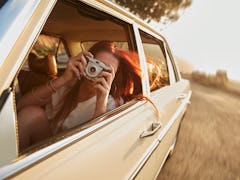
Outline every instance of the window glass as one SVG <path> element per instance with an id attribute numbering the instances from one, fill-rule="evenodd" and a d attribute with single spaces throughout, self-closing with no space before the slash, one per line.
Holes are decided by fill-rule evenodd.
<path id="1" fill-rule="evenodd" d="M 63 41 L 60 40 L 60 42 L 58 46 L 56 57 L 57 62 L 58 62 L 57 64 L 59 68 L 67 67 L 66 66 L 66 65 L 68 61 L 69 57 L 68 55 L 65 47 Z"/>
<path id="2" fill-rule="evenodd" d="M 140 34 L 141 35 L 142 43 L 145 55 L 147 61 L 148 71 L 149 78 L 150 90 L 153 91 L 170 84 L 169 80 L 169 76 L 165 52 L 163 48 L 163 43 L 161 42 L 141 31 Z"/>

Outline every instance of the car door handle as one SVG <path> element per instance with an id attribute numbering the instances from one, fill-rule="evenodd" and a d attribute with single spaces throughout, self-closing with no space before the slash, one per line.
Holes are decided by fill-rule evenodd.
<path id="1" fill-rule="evenodd" d="M 181 100 L 179 99 L 185 99 L 187 96 L 187 94 L 183 93 L 184 94 L 179 94 L 181 95 L 177 96 L 177 99 Z"/>
<path id="2" fill-rule="evenodd" d="M 183 100 L 187 98 L 187 94 L 183 93 L 178 96 L 177 97 L 178 100 Z M 188 99 L 186 102 L 186 104 L 191 104 L 190 100 Z"/>
<path id="3" fill-rule="evenodd" d="M 151 136 L 157 132 L 159 128 L 163 125 L 159 122 L 153 122 L 149 128 L 149 129 L 142 132 L 140 136 L 140 138 L 144 138 L 150 136 Z"/>

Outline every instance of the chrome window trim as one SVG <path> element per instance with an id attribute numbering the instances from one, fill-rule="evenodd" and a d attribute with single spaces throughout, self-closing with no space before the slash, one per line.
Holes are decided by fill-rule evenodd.
<path id="1" fill-rule="evenodd" d="M 146 34 L 150 35 L 151 36 L 157 40 L 160 41 L 164 42 L 162 43 L 164 44 L 166 40 L 162 35 L 154 31 L 154 29 L 150 29 L 152 30 L 146 28 L 146 27 L 143 26 L 138 24 L 139 25 L 137 25 L 139 30 L 140 30 Z"/>
<path id="2" fill-rule="evenodd" d="M 166 40 L 162 35 L 158 34 L 156 34 L 148 29 L 145 28 L 139 25 L 134 25 L 138 28 L 138 32 L 137 36 L 140 40 L 141 41 L 137 42 L 141 44 L 141 48 L 142 54 L 140 55 L 144 57 L 143 58 L 145 65 L 146 72 L 147 76 L 147 80 L 146 85 L 147 83 L 147 90 L 148 94 L 151 94 L 157 91 L 166 87 L 169 87 L 171 83 L 170 80 L 170 74 L 169 77 L 169 85 L 166 85 L 157 89 L 150 91 L 149 77 L 148 75 L 147 60 L 145 54 L 141 37 L 140 32 L 141 30 L 144 34 L 149 35 L 153 38 L 153 40 L 157 42 L 163 54 L 167 53 L 165 49 L 165 46 Z M 165 54 L 164 59 L 165 59 L 168 73 L 169 75 L 169 69 L 168 64 L 169 66 L 168 61 L 166 56 Z M 159 41 L 161 41 L 164 47 L 164 49 L 161 48 Z"/>
<path id="3" fill-rule="evenodd" d="M 179 78 L 178 77 L 176 70 L 174 67 L 174 65 L 168 51 L 166 46 L 166 42 L 164 42 L 164 50 L 166 54 L 166 59 L 168 67 L 169 77 L 169 81 L 171 85 L 177 83 Z"/>
<path id="4" fill-rule="evenodd" d="M 138 26 L 136 24 L 132 24 L 135 37 L 136 41 L 137 48 L 140 62 L 140 66 L 142 71 L 142 88 L 143 88 L 142 90 L 144 95 L 149 95 L 150 93 L 150 89 L 148 73 L 147 68 L 147 62 L 145 57 L 144 50 L 142 44 L 141 38 Z"/>
<path id="5" fill-rule="evenodd" d="M 166 52 L 168 55 L 170 59 L 174 72 L 176 80 L 176 82 L 180 81 L 181 80 L 181 76 L 180 71 L 178 66 L 176 66 L 176 63 L 171 51 L 169 46 L 166 40 L 165 38 L 164 43 L 166 51 Z"/>
<path id="6" fill-rule="evenodd" d="M 140 171 L 144 166 L 151 155 L 161 142 L 162 140 L 165 136 L 169 130 L 173 125 L 174 123 L 184 110 L 189 102 L 190 96 L 191 98 L 192 91 L 189 91 L 189 92 L 185 100 L 183 100 L 180 106 L 168 122 L 163 128 L 160 133 L 158 137 L 156 142 L 155 140 L 152 144 L 147 150 L 142 157 L 132 173 L 129 177 L 129 179 L 134 179 Z M 156 143 L 157 142 L 157 145 Z"/>
<path id="7" fill-rule="evenodd" d="M 109 118 L 97 123 L 90 127 L 70 136 L 63 139 L 59 141 L 29 155 L 26 154 L 21 156 L 14 162 L 1 168 L 0 169 L 0 178 L 8 178 L 14 176 L 14 175 L 23 171 L 28 168 L 33 164 L 37 163 L 42 160 L 54 154 L 75 143 L 88 136 L 102 128 L 114 122 L 124 115 L 138 108 L 146 103 L 148 101 L 137 101 L 136 103 L 129 101 L 130 105 L 124 104 L 127 106 L 131 106 L 126 109 L 123 104 L 123 111 L 121 107 L 116 111 L 121 111 L 121 112 Z M 135 104 L 130 104 L 133 103 Z"/>

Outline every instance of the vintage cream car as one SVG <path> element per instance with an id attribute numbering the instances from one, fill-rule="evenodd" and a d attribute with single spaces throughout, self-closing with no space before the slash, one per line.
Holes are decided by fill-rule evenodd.
<path id="1" fill-rule="evenodd" d="M 0 158 L 0 179 L 8 178 L 19 179 L 131 179 L 153 179 L 157 177 L 167 157 L 174 147 L 181 121 L 186 111 L 191 95 L 190 82 L 182 78 L 166 41 L 158 32 L 139 19 L 108 1 L 104 0 L 7 0 L 1 1 L 0 14 L 0 50 L 0 145 L 1 149 Z M 63 71 L 70 56 L 74 56 L 83 50 L 88 50 L 96 41 L 109 40 L 116 42 L 123 49 L 137 52 L 139 59 L 138 65 L 142 72 L 142 93 L 120 106 L 92 120 L 85 124 L 60 133 L 35 144 L 22 151 L 19 150 L 19 137 L 16 105 L 21 97 L 35 86 L 45 83 L 54 76 L 59 76 Z M 49 67 L 35 68 L 28 59 L 33 52 L 39 56 Z"/>

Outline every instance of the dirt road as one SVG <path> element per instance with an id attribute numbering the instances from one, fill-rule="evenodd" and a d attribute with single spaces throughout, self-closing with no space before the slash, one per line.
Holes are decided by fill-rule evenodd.
<path id="1" fill-rule="evenodd" d="M 185 117 L 181 125 L 177 144 L 173 156 L 167 160 L 157 180 L 199 180 L 197 179 L 206 180 L 240 180 L 240 96 L 225 93 L 221 91 L 194 83 L 192 83 L 192 88 L 193 92 L 191 100 L 191 104 Z"/>

